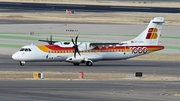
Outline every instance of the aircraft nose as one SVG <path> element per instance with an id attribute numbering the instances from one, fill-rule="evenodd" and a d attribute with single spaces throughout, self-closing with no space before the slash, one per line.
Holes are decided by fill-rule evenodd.
<path id="1" fill-rule="evenodd" d="M 17 57 L 19 57 L 18 53 L 14 53 L 12 56 L 12 59 L 16 60 L 20 59 Z"/>

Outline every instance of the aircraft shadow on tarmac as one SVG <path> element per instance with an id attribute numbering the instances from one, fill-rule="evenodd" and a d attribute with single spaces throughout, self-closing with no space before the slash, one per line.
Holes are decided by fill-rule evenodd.
<path id="1" fill-rule="evenodd" d="M 40 66 L 46 67 L 55 66 L 56 68 L 56 66 L 60 67 L 58 66 L 63 67 L 81 67 L 92 68 L 96 67 L 94 68 L 101 67 L 171 67 L 173 64 L 176 65 L 172 62 L 173 63 L 169 62 L 168 63 L 165 61 L 147 61 L 143 60 L 145 61 L 139 60 L 130 60 L 124 61 L 124 60 L 122 61 L 105 61 L 95 62 L 93 66 L 87 66 L 84 64 L 82 64 L 78 66 L 74 66 L 73 64 L 64 62 L 26 62 L 28 63 L 24 66 L 23 67 L 35 66 L 39 66 L 42 67 Z M 15 65 L 19 66 L 19 64 L 17 63 L 12 63 L 9 65 Z"/>

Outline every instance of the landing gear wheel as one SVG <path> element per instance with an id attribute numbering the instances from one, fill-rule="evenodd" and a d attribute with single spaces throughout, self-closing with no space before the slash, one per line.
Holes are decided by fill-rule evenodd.
<path id="1" fill-rule="evenodd" d="M 73 63 L 74 66 L 79 66 L 81 64 L 79 63 Z"/>
<path id="2" fill-rule="evenodd" d="M 87 61 L 86 64 L 86 66 L 92 66 L 94 64 L 90 61 Z"/>
<path id="3" fill-rule="evenodd" d="M 20 66 L 24 66 L 25 65 L 25 61 L 19 61 L 20 65 Z"/>

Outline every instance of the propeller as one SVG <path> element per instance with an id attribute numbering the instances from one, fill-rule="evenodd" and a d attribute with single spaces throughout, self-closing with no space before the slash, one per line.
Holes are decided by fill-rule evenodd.
<path id="1" fill-rule="evenodd" d="M 52 35 L 50 35 L 50 41 L 47 37 L 46 40 L 39 40 L 37 41 L 46 42 L 50 45 L 53 45 L 55 42 L 59 42 L 57 41 L 53 41 L 52 39 Z"/>
<path id="2" fill-rule="evenodd" d="M 76 58 L 76 53 L 78 53 L 81 57 L 80 53 L 77 43 L 78 35 L 77 35 L 74 42 L 73 37 L 72 40 L 73 45 L 74 44 L 73 48 L 75 49 L 74 52 L 74 58 Z"/>

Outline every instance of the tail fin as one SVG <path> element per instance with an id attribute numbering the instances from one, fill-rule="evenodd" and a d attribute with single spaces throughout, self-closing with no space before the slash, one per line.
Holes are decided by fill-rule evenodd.
<path id="1" fill-rule="evenodd" d="M 147 27 L 140 35 L 133 39 L 128 41 L 122 42 L 125 43 L 126 43 L 130 45 L 157 45 L 158 43 L 158 42 L 160 35 L 162 27 L 162 23 L 164 23 L 164 18 L 162 17 L 156 17 L 152 19 Z"/>

